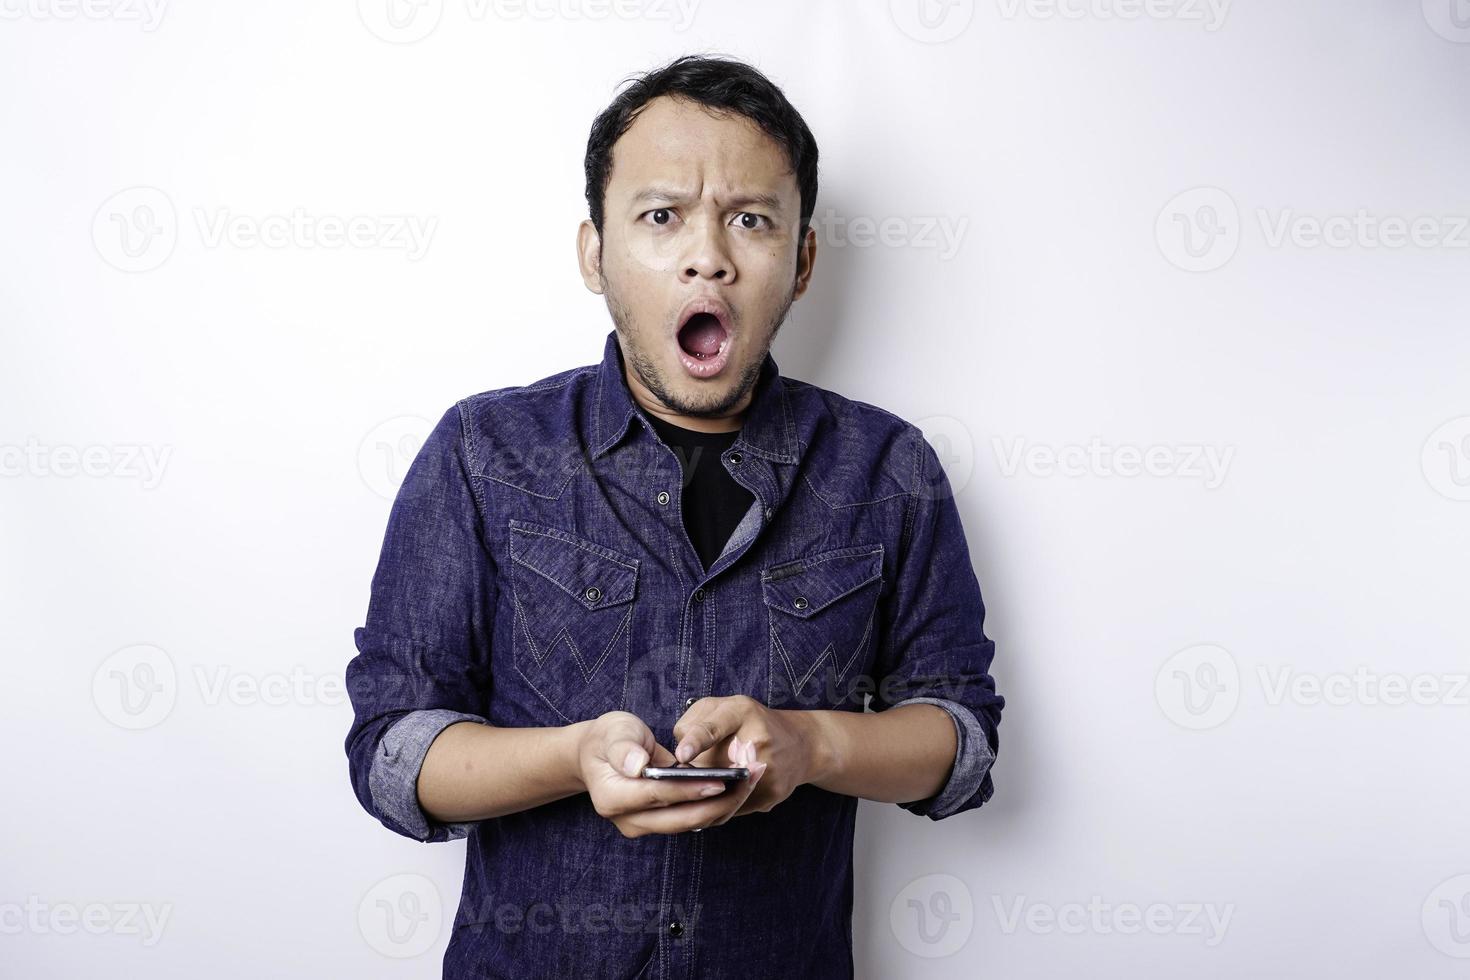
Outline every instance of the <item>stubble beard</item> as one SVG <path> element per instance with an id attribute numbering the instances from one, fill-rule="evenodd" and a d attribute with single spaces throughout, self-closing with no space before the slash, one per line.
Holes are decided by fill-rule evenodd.
<path id="1" fill-rule="evenodd" d="M 672 411 L 688 417 L 716 418 L 728 415 L 745 397 L 757 383 L 765 356 L 785 320 L 794 301 L 794 282 L 774 320 L 774 324 L 759 358 L 755 358 L 742 369 L 737 383 L 722 397 L 697 401 L 682 397 L 673 391 L 662 371 L 636 339 L 639 335 L 634 327 L 631 312 L 621 301 L 605 276 L 598 272 L 606 304 L 622 343 L 624 358 L 643 385 L 665 406 Z"/>

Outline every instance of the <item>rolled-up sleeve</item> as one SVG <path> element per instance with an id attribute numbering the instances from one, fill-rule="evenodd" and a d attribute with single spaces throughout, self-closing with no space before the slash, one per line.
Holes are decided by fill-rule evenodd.
<path id="1" fill-rule="evenodd" d="M 496 582 L 482 533 L 483 502 L 457 404 L 442 416 L 415 457 L 395 498 L 372 585 L 365 624 L 354 631 L 357 654 L 347 665 L 346 683 L 355 714 L 345 744 L 353 790 L 362 806 L 389 829 L 422 842 L 444 841 L 466 836 L 471 824 L 441 824 L 425 814 L 416 796 L 419 771 L 432 742 L 447 726 L 464 721 L 485 723 L 491 681 L 489 648 Z"/>
<path id="2" fill-rule="evenodd" d="M 906 704 L 929 703 L 946 710 L 955 725 L 957 744 L 955 760 L 942 789 L 930 798 L 898 804 L 906 810 L 936 820 L 982 806 L 994 795 L 991 768 L 998 751 L 998 727 L 1004 703 L 989 672 L 994 655 L 994 644 L 984 633 L 985 607 L 950 482 L 933 448 L 916 429 L 913 486 L 894 586 L 886 598 L 885 628 L 881 635 L 873 709 L 880 711 Z"/>

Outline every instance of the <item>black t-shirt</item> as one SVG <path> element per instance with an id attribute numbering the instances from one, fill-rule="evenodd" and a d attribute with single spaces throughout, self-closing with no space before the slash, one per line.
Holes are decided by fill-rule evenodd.
<path id="1" fill-rule="evenodd" d="M 683 473 L 682 514 L 686 530 L 706 571 L 720 554 L 734 529 L 744 517 L 755 498 L 752 493 L 734 480 L 721 462 L 721 454 L 738 438 L 739 430 L 717 433 L 706 433 L 681 427 L 647 412 L 647 417 L 662 440 L 673 449 L 680 462 Z"/>

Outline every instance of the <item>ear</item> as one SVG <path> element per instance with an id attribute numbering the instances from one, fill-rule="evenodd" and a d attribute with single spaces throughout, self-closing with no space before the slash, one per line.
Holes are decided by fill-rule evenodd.
<path id="1" fill-rule="evenodd" d="M 799 247 L 796 279 L 793 295 L 793 301 L 803 295 L 809 284 L 814 267 L 817 248 L 817 237 L 814 229 L 809 227 Z"/>
<path id="2" fill-rule="evenodd" d="M 603 291 L 601 285 L 601 238 L 590 219 L 585 219 L 579 225 L 577 235 L 577 246 L 579 270 L 586 288 L 593 293 L 600 295 Z"/>

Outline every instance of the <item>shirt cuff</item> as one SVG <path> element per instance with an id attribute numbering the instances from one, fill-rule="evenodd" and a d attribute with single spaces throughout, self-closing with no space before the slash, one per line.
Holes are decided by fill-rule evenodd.
<path id="1" fill-rule="evenodd" d="M 957 739 L 956 757 L 947 783 L 936 795 L 926 799 L 898 804 L 903 808 L 919 815 L 938 820 L 957 812 L 979 791 L 995 759 L 995 755 L 983 728 L 972 711 L 958 703 L 943 699 L 927 697 L 914 697 L 891 705 L 889 710 L 907 704 L 932 704 L 942 708 L 949 714 L 955 726 Z"/>
<path id="2" fill-rule="evenodd" d="M 424 709 L 409 712 L 386 730 L 382 737 L 369 772 L 369 791 L 379 818 L 395 823 L 408 835 L 422 842 L 439 842 L 466 837 L 475 822 L 442 824 L 432 819 L 423 810 L 417 796 L 417 783 L 423 761 L 432 743 L 445 728 L 455 723 L 469 721 L 487 724 L 486 718 L 445 709 Z"/>

